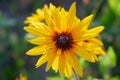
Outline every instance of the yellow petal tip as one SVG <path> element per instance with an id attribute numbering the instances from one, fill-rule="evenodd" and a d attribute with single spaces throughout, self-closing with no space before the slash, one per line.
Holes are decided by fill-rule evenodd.
<path id="1" fill-rule="evenodd" d="M 25 30 L 28 28 L 26 27 L 22 28 Z"/>
<path id="2" fill-rule="evenodd" d="M 40 66 L 35 65 L 35 68 L 38 68 Z"/>
<path id="3" fill-rule="evenodd" d="M 87 17 L 91 18 L 91 21 L 93 19 L 94 15 L 92 14 Z"/>
<path id="4" fill-rule="evenodd" d="M 27 55 L 32 56 L 30 50 L 26 52 Z"/>

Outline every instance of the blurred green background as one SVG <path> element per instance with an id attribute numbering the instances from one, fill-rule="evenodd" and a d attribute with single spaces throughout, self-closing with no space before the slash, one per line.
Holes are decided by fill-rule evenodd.
<path id="1" fill-rule="evenodd" d="M 54 71 L 50 70 L 50 71 L 46 73 L 45 70 L 45 65 L 43 65 L 39 68 L 36 69 L 34 65 L 39 57 L 31 57 L 26 55 L 25 52 L 29 49 L 33 47 L 33 45 L 32 45 L 27 42 L 26 41 L 26 37 L 30 36 L 25 34 L 27 33 L 23 30 L 24 24 L 25 26 L 24 21 L 25 20 L 27 16 L 29 16 L 36 11 L 37 8 L 41 8 L 46 4 L 53 3 L 54 5 L 63 7 L 67 10 L 68 10 L 71 4 L 75 1 L 77 2 L 77 16 L 81 19 L 91 14 L 94 14 L 95 16 L 90 26 L 94 26 L 103 25 L 105 26 L 105 30 L 101 33 L 101 40 L 102 40 L 104 44 L 104 48 L 106 52 L 106 56 L 99 56 L 99 61 L 96 63 L 92 63 L 85 61 L 82 59 L 79 60 L 83 68 L 84 74 L 84 76 L 80 79 L 83 80 L 98 80 L 96 79 L 103 80 L 120 80 L 120 0 L 0 0 L 0 80 L 15 80 L 17 76 L 18 77 L 20 73 L 24 75 L 29 79 L 27 80 L 68 80 L 70 79 L 65 78 L 61 78 L 60 79 L 59 74 L 55 74 Z M 70 80 L 74 80 L 74 75 Z"/>

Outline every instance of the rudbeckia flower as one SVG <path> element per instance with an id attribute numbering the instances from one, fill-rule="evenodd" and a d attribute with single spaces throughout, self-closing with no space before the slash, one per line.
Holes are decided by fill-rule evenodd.
<path id="1" fill-rule="evenodd" d="M 39 8 L 36 10 L 36 13 L 33 13 L 32 16 L 27 17 L 27 19 L 23 22 L 26 24 L 30 24 L 32 22 L 44 22 L 45 19 L 44 14 L 44 10 Z M 48 9 L 50 15 L 54 7 L 54 5 L 50 3 L 50 7 Z M 58 9 L 60 9 L 59 6 Z"/>
<path id="2" fill-rule="evenodd" d="M 47 71 L 51 68 L 56 72 L 60 72 L 60 76 L 64 76 L 64 75 L 69 78 L 70 78 L 72 74 L 72 70 L 73 68 L 75 72 L 81 76 L 83 75 L 81 66 L 79 62 L 78 61 L 78 56 L 90 62 L 94 62 L 98 61 L 97 55 L 101 55 L 100 54 L 104 55 L 105 53 L 103 49 L 102 48 L 103 45 L 101 41 L 96 38 L 99 34 L 104 28 L 103 26 L 98 26 L 94 28 L 90 29 L 88 29 L 90 23 L 93 17 L 93 15 L 91 15 L 81 20 L 76 16 L 76 3 L 74 2 L 71 6 L 69 10 L 67 12 L 64 8 L 58 7 L 60 8 L 56 8 L 53 4 L 51 9 L 49 6 L 45 5 L 43 10 L 45 22 L 38 22 L 32 21 L 29 23 L 33 26 L 31 27 L 24 27 L 24 30 L 35 36 L 36 37 L 27 41 L 31 43 L 37 45 L 37 46 L 33 48 L 26 52 L 27 55 L 34 56 L 40 56 L 40 57 L 35 65 L 37 69 L 39 67 L 43 64 L 47 62 L 46 67 L 46 71 Z"/>

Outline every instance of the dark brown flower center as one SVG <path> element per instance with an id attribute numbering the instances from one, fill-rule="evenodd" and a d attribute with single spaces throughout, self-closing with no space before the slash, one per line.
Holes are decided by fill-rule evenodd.
<path id="1" fill-rule="evenodd" d="M 70 36 L 71 35 L 62 34 L 60 35 L 58 35 L 56 39 L 56 43 L 57 47 L 63 49 L 67 49 L 71 47 L 71 44 L 72 40 Z"/>

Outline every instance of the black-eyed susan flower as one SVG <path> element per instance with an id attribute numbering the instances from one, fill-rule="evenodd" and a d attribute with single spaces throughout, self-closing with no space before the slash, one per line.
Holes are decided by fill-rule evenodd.
<path id="1" fill-rule="evenodd" d="M 56 72 L 58 72 L 59 70 L 60 76 L 66 75 L 69 79 L 70 78 L 72 74 L 72 70 L 73 68 L 75 72 L 81 76 L 83 75 L 81 66 L 80 65 L 78 61 L 77 56 L 79 56 L 84 59 L 91 62 L 95 62 L 98 61 L 97 55 L 104 54 L 105 54 L 102 48 L 103 45 L 101 41 L 96 38 L 99 34 L 104 28 L 103 26 L 99 26 L 91 29 L 88 29 L 88 27 L 92 19 L 93 15 L 91 15 L 81 20 L 76 16 L 76 3 L 74 2 L 68 11 L 64 10 L 64 8 L 56 8 L 56 7 L 52 5 L 52 8 L 51 8 L 46 5 L 45 5 L 43 10 L 45 22 L 38 22 L 32 21 L 29 23 L 33 26 L 32 27 L 28 26 L 29 27 L 24 27 L 24 30 L 37 37 L 34 38 L 29 40 L 27 40 L 31 43 L 36 45 L 38 45 L 25 53 L 31 56 L 37 56 L 41 55 L 36 64 L 36 68 L 40 67 L 43 64 L 47 62 L 46 69 L 47 72 L 52 66 L 52 69 Z"/>
<path id="2" fill-rule="evenodd" d="M 39 8 L 36 10 L 36 13 L 33 13 L 32 16 L 27 17 L 27 19 L 23 22 L 26 24 L 30 24 L 32 22 L 44 22 L 45 19 L 44 14 L 44 10 Z M 54 5 L 50 3 L 50 7 L 48 9 L 50 15 L 53 10 L 54 6 Z M 60 9 L 59 6 L 58 9 Z"/>

